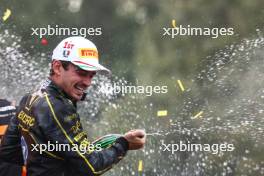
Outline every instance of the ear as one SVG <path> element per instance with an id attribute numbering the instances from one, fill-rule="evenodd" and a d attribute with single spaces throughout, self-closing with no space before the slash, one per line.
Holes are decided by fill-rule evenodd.
<path id="1" fill-rule="evenodd" d="M 52 67 L 55 74 L 56 75 L 58 76 L 61 75 L 61 70 L 62 66 L 60 61 L 56 60 L 53 60 L 52 63 Z"/>

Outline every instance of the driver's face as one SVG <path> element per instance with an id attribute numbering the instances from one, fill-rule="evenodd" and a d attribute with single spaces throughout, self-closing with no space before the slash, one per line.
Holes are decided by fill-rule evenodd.
<path id="1" fill-rule="evenodd" d="M 97 73 L 94 71 L 89 71 L 83 70 L 71 63 L 70 64 L 67 70 L 63 69 L 62 68 L 61 77 L 62 81 L 61 86 L 62 89 L 73 99 L 77 101 L 81 100 L 85 90 L 91 85 L 91 83 L 93 76 Z"/>

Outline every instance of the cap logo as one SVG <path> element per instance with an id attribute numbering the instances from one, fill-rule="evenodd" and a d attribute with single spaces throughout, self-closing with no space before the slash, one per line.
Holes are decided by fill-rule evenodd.
<path id="1" fill-rule="evenodd" d="M 68 58 L 68 57 L 70 54 L 70 53 L 74 46 L 75 45 L 71 43 L 71 41 L 68 42 L 67 40 L 65 43 L 64 41 L 63 50 L 63 54 L 62 52 L 63 56 L 63 57 Z"/>
<path id="2" fill-rule="evenodd" d="M 63 57 L 67 58 L 70 54 L 70 50 L 63 50 Z"/>
<path id="3" fill-rule="evenodd" d="M 88 58 L 93 58 L 98 59 L 98 51 L 96 49 L 92 48 L 80 48 L 79 51 L 79 57 L 81 58 L 85 58 L 83 59 Z"/>
<path id="4" fill-rule="evenodd" d="M 72 44 L 69 42 L 65 42 L 63 48 L 68 49 L 72 49 L 74 46 L 74 44 Z"/>

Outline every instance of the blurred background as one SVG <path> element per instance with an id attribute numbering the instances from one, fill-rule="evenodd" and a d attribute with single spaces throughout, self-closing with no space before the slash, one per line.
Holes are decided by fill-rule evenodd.
<path id="1" fill-rule="evenodd" d="M 101 28 L 102 35 L 91 35 L 86 37 L 94 42 L 99 50 L 100 62 L 113 71 L 112 78 L 96 77 L 88 95 L 88 99 L 80 104 L 80 112 L 84 127 L 92 140 L 100 136 L 111 133 L 123 133 L 134 128 L 144 128 L 149 135 L 146 146 L 143 150 L 129 152 L 127 157 L 105 175 L 118 176 L 140 175 L 153 176 L 194 176 L 214 175 L 229 176 L 257 176 L 264 175 L 264 117 L 264 41 L 263 36 L 264 0 L 224 0 L 220 1 L 204 0 L 191 1 L 187 0 L 169 0 L 165 1 L 157 0 L 113 0 L 109 1 L 81 0 L 47 0 L 43 1 L 29 0 L 0 0 L 0 14 L 2 14 L 0 28 L 0 97 L 18 101 L 25 93 L 34 89 L 46 78 L 48 74 L 52 51 L 59 41 L 68 36 L 46 35 L 42 38 L 32 34 L 32 28 L 45 28 L 49 25 L 53 27 L 84 28 Z M 163 35 L 163 28 L 172 28 L 172 20 L 176 20 L 176 25 L 206 28 L 234 28 L 234 35 L 213 38 L 209 36 L 176 36 L 172 38 Z M 163 151 L 162 144 L 179 143 L 179 141 L 194 143 L 209 144 L 234 143 L 235 150 L 231 152 L 225 152 L 214 154 L 205 151 L 183 152 L 178 151 L 173 154 L 167 151 Z M 123 85 L 162 86 L 167 86 L 169 92 L 162 94 L 153 94 L 149 96 L 142 94 L 120 94 L 104 93 L 97 90 L 98 85 L 109 83 Z M 12 12 L 7 20 L 2 19 L 8 8 Z M 159 116 L 157 112 L 161 110 L 168 112 L 163 117 Z M 184 91 L 179 87 L 178 80 L 184 85 Z"/>

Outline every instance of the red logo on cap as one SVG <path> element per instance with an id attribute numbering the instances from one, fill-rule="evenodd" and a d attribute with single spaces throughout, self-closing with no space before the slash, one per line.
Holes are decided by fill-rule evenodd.
<path id="1" fill-rule="evenodd" d="M 70 49 L 72 49 L 74 46 L 74 44 L 72 44 L 69 42 L 65 42 L 63 48 Z"/>

